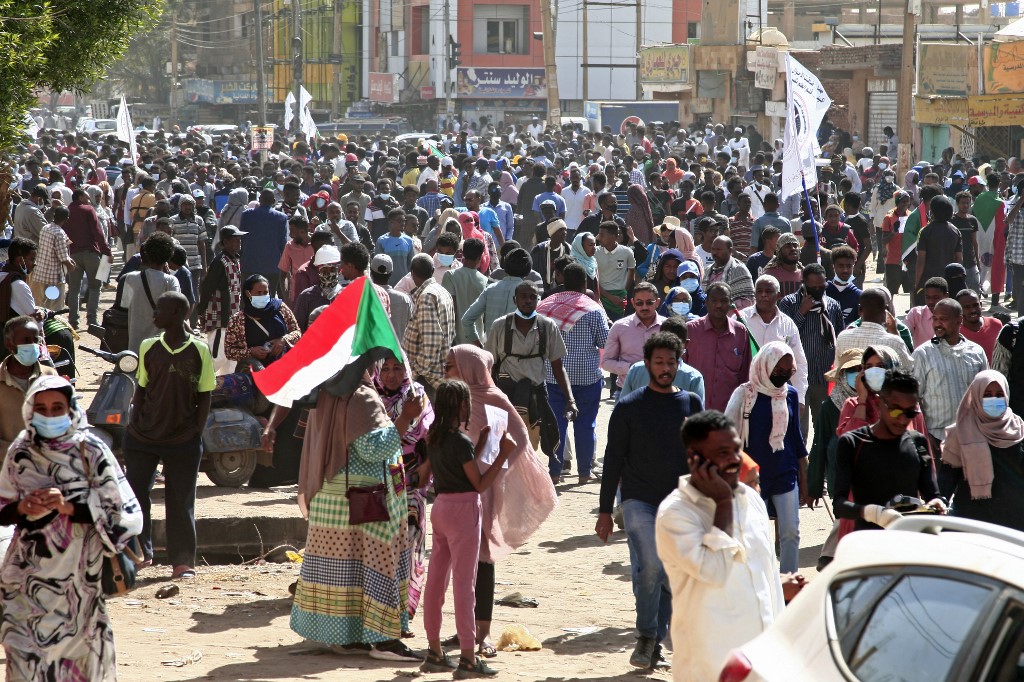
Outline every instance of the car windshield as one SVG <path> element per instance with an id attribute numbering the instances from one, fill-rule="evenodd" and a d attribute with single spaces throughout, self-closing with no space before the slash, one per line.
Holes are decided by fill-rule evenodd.
<path id="1" fill-rule="evenodd" d="M 950 576 L 904 575 L 876 601 L 875 596 L 892 577 L 868 576 L 855 578 L 833 586 L 833 613 L 844 658 L 860 682 L 877 682 L 952 681 L 958 656 L 978 618 L 984 613 L 993 591 L 990 587 Z M 873 603 L 869 613 L 864 616 L 864 609 Z"/>

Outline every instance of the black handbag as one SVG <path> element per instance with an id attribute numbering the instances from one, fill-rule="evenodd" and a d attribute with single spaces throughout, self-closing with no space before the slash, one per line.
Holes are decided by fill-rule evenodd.
<path id="1" fill-rule="evenodd" d="M 138 567 L 144 561 L 140 556 L 141 552 L 137 542 L 137 537 L 132 537 L 123 550 L 113 555 L 103 555 L 102 562 L 101 585 L 104 596 L 122 596 L 135 587 Z M 90 469 L 84 450 L 80 447 L 80 455 L 88 482 L 91 490 Z"/>

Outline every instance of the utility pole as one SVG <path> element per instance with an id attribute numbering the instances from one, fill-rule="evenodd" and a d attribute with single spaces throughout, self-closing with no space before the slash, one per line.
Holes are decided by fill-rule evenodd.
<path id="1" fill-rule="evenodd" d="M 171 72 L 170 95 L 169 102 L 171 114 L 170 126 L 177 124 L 177 98 L 178 72 L 178 47 L 177 24 L 176 18 L 172 17 L 171 22 L 170 40 L 171 52 Z"/>
<path id="2" fill-rule="evenodd" d="M 259 124 L 264 127 L 267 123 L 266 114 L 266 102 L 264 60 L 262 5 L 262 0 L 253 0 L 255 16 L 255 46 L 256 78 L 258 113 Z"/>
<path id="3" fill-rule="evenodd" d="M 588 15 L 588 0 L 582 0 L 582 40 L 583 52 L 582 85 L 582 99 L 585 101 L 589 99 L 589 68 L 588 66 L 589 58 Z"/>
<path id="4" fill-rule="evenodd" d="M 444 0 L 443 6 L 444 40 L 443 55 L 442 57 L 444 66 L 445 116 L 448 128 L 454 130 L 453 123 L 454 108 L 453 91 L 451 73 L 453 66 L 451 58 L 452 51 L 451 44 L 452 42 L 450 30 L 450 0 Z"/>
<path id="5" fill-rule="evenodd" d="M 542 38 L 544 56 L 547 99 L 547 124 L 556 128 L 560 127 L 561 111 L 557 83 L 557 77 L 555 57 L 555 38 L 553 28 L 550 0 L 540 0 L 542 28 L 543 33 Z"/>
<path id="6" fill-rule="evenodd" d="M 907 0 L 904 20 L 902 54 L 897 109 L 898 117 L 897 134 L 898 138 L 897 161 L 898 173 L 905 173 L 911 169 L 911 151 L 913 139 L 912 107 L 913 87 L 915 79 L 914 53 L 917 15 L 913 14 L 913 0 Z"/>
<path id="7" fill-rule="evenodd" d="M 294 105 L 295 109 L 292 121 L 292 131 L 298 133 L 301 129 L 301 94 L 304 64 L 303 59 L 303 43 L 301 35 L 301 20 L 302 16 L 301 5 L 302 0 L 292 0 L 292 15 L 294 34 L 292 43 L 293 51 L 293 90 L 295 101 Z"/>
<path id="8" fill-rule="evenodd" d="M 340 114 L 341 100 L 341 81 L 342 63 L 339 61 L 332 64 L 333 73 L 332 84 L 331 117 L 332 121 L 337 119 Z M 332 51 L 333 55 L 340 55 L 341 51 L 342 0 L 334 0 L 333 5 L 333 32 Z"/>
<path id="9" fill-rule="evenodd" d="M 638 61 L 639 59 L 639 54 L 642 46 L 643 34 L 642 9 L 641 0 L 636 0 L 636 51 Z M 641 100 L 643 95 L 642 86 L 640 80 L 640 74 L 638 69 L 635 76 L 635 100 Z"/>

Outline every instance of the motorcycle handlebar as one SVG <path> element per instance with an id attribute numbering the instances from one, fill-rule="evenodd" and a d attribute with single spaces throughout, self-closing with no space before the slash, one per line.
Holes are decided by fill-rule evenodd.
<path id="1" fill-rule="evenodd" d="M 91 348 L 80 344 L 79 348 L 80 350 L 96 356 L 107 361 L 112 363 L 115 362 L 115 357 L 113 354 L 97 349 Z"/>
<path id="2" fill-rule="evenodd" d="M 52 311 L 47 311 L 46 316 L 48 319 L 52 319 L 54 317 L 58 315 L 62 315 L 66 314 L 70 312 L 70 308 L 66 307 L 60 310 Z"/>

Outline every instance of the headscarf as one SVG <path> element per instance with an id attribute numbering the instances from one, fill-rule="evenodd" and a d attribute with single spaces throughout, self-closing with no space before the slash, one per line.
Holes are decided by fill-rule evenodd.
<path id="1" fill-rule="evenodd" d="M 598 269 L 597 266 L 596 257 L 587 255 L 582 244 L 584 240 L 587 236 L 594 237 L 590 232 L 579 232 L 574 238 L 570 248 L 570 254 L 574 261 L 582 266 L 586 272 L 588 278 L 592 279 L 596 278 Z"/>
<path id="2" fill-rule="evenodd" d="M 315 410 L 311 410 L 302 452 L 299 476 L 300 505 L 308 505 L 325 481 L 332 479 L 349 465 L 349 449 L 355 440 L 373 431 L 393 425 L 377 392 L 373 387 L 368 373 L 364 373 L 362 383 L 349 395 L 340 398 L 326 390 L 320 389 Z"/>
<path id="3" fill-rule="evenodd" d="M 448 359 L 457 367 L 461 379 L 469 386 L 472 403 L 467 436 L 475 443 L 483 427 L 488 425 L 485 405 L 506 412 L 508 423 L 507 431 L 517 445 L 515 451 L 508 459 L 508 468 L 501 471 L 492 486 L 481 495 L 483 511 L 483 534 L 486 541 L 481 545 L 480 560 L 489 563 L 494 563 L 524 544 L 557 507 L 557 496 L 548 473 L 531 447 L 526 425 L 504 393 L 496 387 L 491 378 L 493 358 L 487 351 L 469 344 L 459 344 L 449 351 Z"/>
<path id="4" fill-rule="evenodd" d="M 970 487 L 971 499 L 991 499 L 991 488 L 994 477 L 990 448 L 1006 448 L 1019 444 L 1024 438 L 1024 421 L 1008 407 L 1000 417 L 989 417 L 982 409 L 983 394 L 991 383 L 998 383 L 1005 396 L 1009 396 L 1008 382 L 1002 374 L 994 370 L 985 370 L 977 375 L 968 388 L 957 410 L 956 422 L 946 428 L 946 439 L 942 445 L 942 461 L 950 466 L 963 468 L 965 477 Z"/>
<path id="5" fill-rule="evenodd" d="M 668 157 L 665 162 L 665 170 L 663 175 L 671 185 L 675 185 L 679 183 L 683 176 L 684 172 L 678 168 L 674 158 Z"/>
<path id="6" fill-rule="evenodd" d="M 911 198 L 915 205 L 919 200 L 919 189 L 916 183 L 919 177 L 919 172 L 913 169 L 906 172 L 904 179 L 903 189 Z"/>
<path id="7" fill-rule="evenodd" d="M 845 378 L 846 371 L 834 370 L 836 377 L 831 391 L 829 397 L 833 404 L 841 410 L 846 400 L 857 396 L 857 390 L 850 387 Z M 866 354 L 862 350 L 861 355 L 861 364 L 863 364 L 863 359 Z M 830 374 L 826 373 L 826 378 L 829 378 Z M 837 368 L 839 363 L 836 363 Z"/>
<path id="8" fill-rule="evenodd" d="M 486 245 L 487 243 L 482 230 L 477 226 L 479 223 L 479 217 L 477 213 L 473 211 L 466 211 L 457 214 L 457 219 L 462 229 L 463 240 L 474 238 L 478 239 Z M 481 257 L 478 270 L 486 275 L 490 269 L 490 255 L 488 249 L 485 248 Z"/>
<path id="9" fill-rule="evenodd" d="M 243 187 L 232 189 L 229 195 L 227 204 L 224 208 L 219 219 L 218 227 L 221 228 L 231 225 L 238 227 L 240 226 L 242 213 L 249 202 L 248 191 Z"/>
<path id="10" fill-rule="evenodd" d="M 695 249 L 695 244 L 689 231 L 684 228 L 680 227 L 672 230 L 675 237 L 675 248 L 684 256 L 685 260 L 693 261 L 697 264 L 699 273 L 698 279 L 703 280 L 704 269 L 703 258 L 697 256 Z"/>
<path id="11" fill-rule="evenodd" d="M 382 365 L 377 365 L 373 372 L 373 384 L 379 395 L 386 412 L 393 422 L 399 418 L 406 403 L 410 399 L 416 400 L 423 404 L 423 409 L 420 415 L 413 422 L 405 433 L 401 434 L 403 455 L 407 457 L 414 452 L 417 442 L 426 437 L 428 429 L 434 420 L 434 412 L 424 388 L 420 383 L 412 381 L 407 367 L 401 386 L 390 394 L 381 381 L 380 372 Z"/>
<path id="12" fill-rule="evenodd" d="M 654 266 L 649 269 L 645 277 L 645 281 L 655 284 L 658 289 L 657 293 L 659 298 L 664 298 L 670 288 L 679 282 L 674 270 L 671 275 L 672 279 L 662 282 L 661 277 L 662 268 L 665 262 L 670 259 L 677 261 L 677 265 L 687 260 L 679 250 L 675 249 L 666 249 L 659 257 Z M 658 287 L 659 282 L 664 286 Z"/>
<path id="13" fill-rule="evenodd" d="M 638 184 L 631 184 L 627 191 L 627 197 L 630 206 L 626 216 L 626 225 L 631 227 L 637 239 L 645 244 L 653 242 L 653 235 L 654 221 L 647 195 L 642 186 Z"/>
<path id="14" fill-rule="evenodd" d="M 511 173 L 507 170 L 503 170 L 499 178 L 499 184 L 502 190 L 500 200 L 508 203 L 512 206 L 516 206 L 519 193 L 515 186 L 514 179 Z"/>
<path id="15" fill-rule="evenodd" d="M 783 247 L 790 244 L 795 244 L 799 247 L 799 240 L 794 234 L 787 232 L 781 235 L 778 240 L 775 254 L 765 266 L 765 270 L 772 268 L 781 266 L 782 262 L 779 256 Z M 797 266 L 799 269 L 800 265 L 798 262 Z"/>
<path id="16" fill-rule="evenodd" d="M 72 385 L 61 376 L 43 375 L 36 379 L 29 388 L 22 406 L 22 416 L 25 427 L 11 446 L 0 474 L 0 508 L 16 503 L 34 489 L 58 487 L 69 502 L 87 505 L 106 554 L 111 555 L 123 549 L 130 539 L 141 532 L 143 520 L 141 508 L 119 465 L 111 452 L 101 440 L 87 430 L 88 424 L 84 409 L 79 406 Z M 35 397 L 38 393 L 52 390 L 58 391 L 68 396 L 71 425 L 66 433 L 53 439 L 45 439 L 39 436 L 32 424 Z"/>
<path id="17" fill-rule="evenodd" d="M 880 204 L 884 204 L 889 201 L 898 189 L 896 185 L 892 180 L 892 175 L 888 173 L 882 173 L 881 178 L 878 183 L 877 188 L 877 199 Z"/>
<path id="18" fill-rule="evenodd" d="M 753 359 L 750 366 L 750 380 L 735 389 L 724 412 L 739 428 L 742 442 L 745 447 L 748 441 L 750 414 L 759 393 L 771 397 L 772 419 L 772 426 L 769 438 L 769 444 L 774 452 L 783 449 L 789 421 L 789 411 L 787 401 L 788 383 L 777 389 L 771 382 L 770 376 L 779 361 L 787 355 L 792 356 L 793 352 L 784 342 L 773 341 L 764 345 Z"/>

